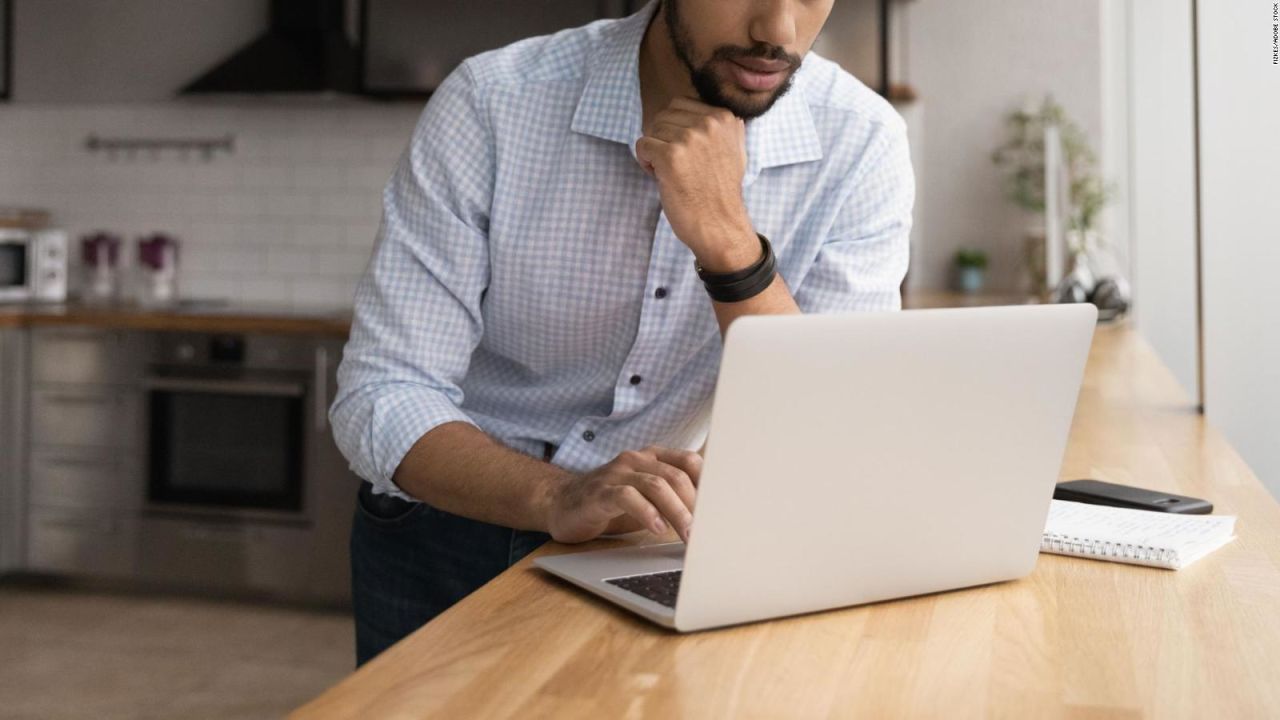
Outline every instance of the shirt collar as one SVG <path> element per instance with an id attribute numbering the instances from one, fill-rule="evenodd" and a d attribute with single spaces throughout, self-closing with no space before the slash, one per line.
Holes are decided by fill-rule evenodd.
<path id="1" fill-rule="evenodd" d="M 657 0 L 651 0 L 642 10 L 611 25 L 605 30 L 589 60 L 588 75 L 571 124 L 572 131 L 627 145 L 633 154 L 635 142 L 641 137 L 643 112 L 639 83 L 639 51 L 641 42 L 659 4 Z M 795 75 L 792 88 L 764 115 L 747 123 L 748 165 L 743 184 L 750 184 L 762 169 L 821 159 L 823 155 L 820 139 L 803 91 L 804 66 Z"/>

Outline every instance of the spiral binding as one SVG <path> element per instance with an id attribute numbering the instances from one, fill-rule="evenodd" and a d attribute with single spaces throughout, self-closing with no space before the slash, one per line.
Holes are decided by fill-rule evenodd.
<path id="1" fill-rule="evenodd" d="M 1158 548 L 1150 546 L 1110 542 L 1057 534 L 1045 534 L 1042 539 L 1041 550 L 1054 553 L 1107 559 L 1112 558 L 1137 562 L 1152 563 L 1174 566 L 1178 566 L 1178 554 L 1176 550 Z"/>

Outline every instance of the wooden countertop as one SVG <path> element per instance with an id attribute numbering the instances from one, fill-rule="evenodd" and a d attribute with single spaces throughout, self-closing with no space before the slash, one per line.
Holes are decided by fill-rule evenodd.
<path id="1" fill-rule="evenodd" d="M 344 336 L 350 333 L 351 309 L 300 309 L 287 306 L 209 301 L 188 302 L 172 308 L 147 308 L 131 303 L 97 305 L 72 301 L 65 303 L 0 303 L 0 328 L 74 325 L 117 329 L 208 332 L 255 332 L 316 334 Z M 1009 304 L 1020 304 L 1028 301 L 1025 297 L 1012 294 L 983 294 L 969 295 L 945 291 L 915 292 L 903 299 L 904 307 L 915 308 Z"/>
<path id="2" fill-rule="evenodd" d="M 554 580 L 523 561 L 293 714 L 295 718 L 476 717 L 925 717 L 1262 717 L 1280 713 L 1280 507 L 1221 435 L 1208 425 L 1144 341 L 1128 326 L 1098 327 L 1075 417 L 1061 478 L 1093 477 L 1209 498 L 1221 513 L 1238 514 L 1237 541 L 1178 572 L 1043 554 L 1030 577 L 1008 583 L 688 635 L 673 634 Z M 616 545 L 613 541 L 572 548 L 551 543 L 537 553 L 555 553 Z"/>
<path id="3" fill-rule="evenodd" d="M 133 304 L 96 305 L 73 302 L 58 304 L 35 303 L 0 305 L 0 327 L 80 326 L 134 330 L 243 333 L 303 334 L 345 336 L 349 333 L 351 318 L 350 309 L 302 309 L 285 306 L 259 305 L 216 301 L 186 302 L 170 308 L 147 308 Z"/>

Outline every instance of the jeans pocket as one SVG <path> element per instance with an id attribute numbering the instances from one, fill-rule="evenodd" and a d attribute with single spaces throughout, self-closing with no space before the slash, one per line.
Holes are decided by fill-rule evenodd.
<path id="1" fill-rule="evenodd" d="M 411 502 L 389 495 L 377 495 L 372 492 L 372 487 L 367 483 L 363 483 L 357 498 L 357 508 L 361 515 L 376 526 L 384 528 L 393 528 L 403 525 L 426 510 L 426 504 L 419 502 Z"/>

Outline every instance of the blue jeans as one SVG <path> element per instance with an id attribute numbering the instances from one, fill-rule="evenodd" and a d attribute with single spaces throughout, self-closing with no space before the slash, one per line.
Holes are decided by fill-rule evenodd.
<path id="1" fill-rule="evenodd" d="M 383 495 L 374 495 L 368 482 L 361 484 L 351 535 L 352 591 L 356 633 L 357 666 L 362 665 L 492 579 L 549 539 L 546 533 L 514 530 L 453 515 L 421 503 L 414 503 Z"/>

